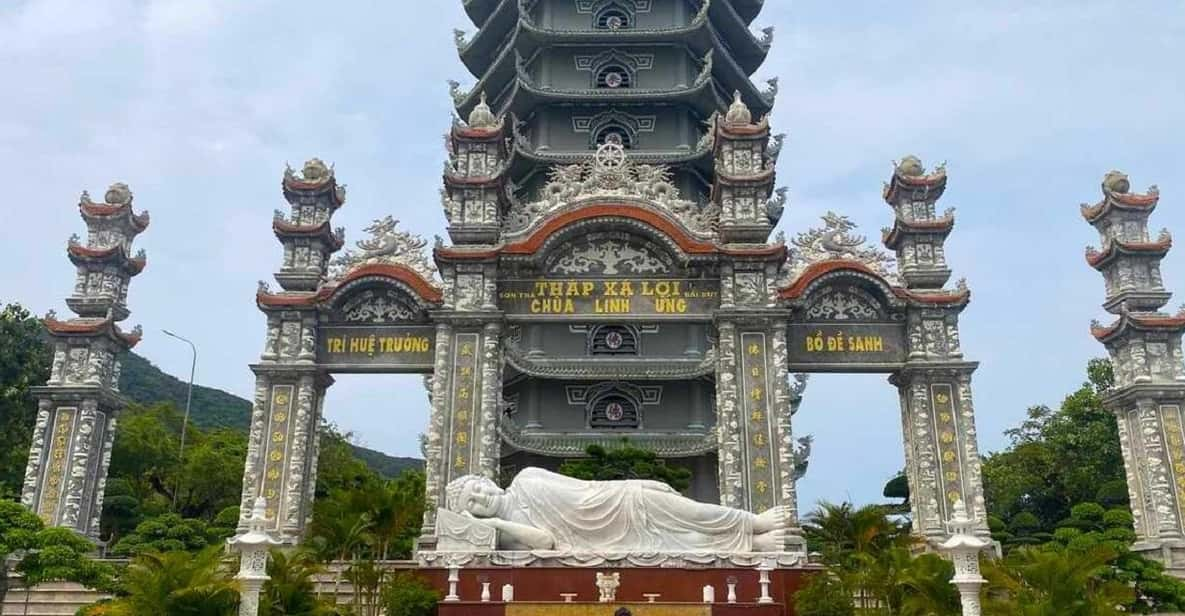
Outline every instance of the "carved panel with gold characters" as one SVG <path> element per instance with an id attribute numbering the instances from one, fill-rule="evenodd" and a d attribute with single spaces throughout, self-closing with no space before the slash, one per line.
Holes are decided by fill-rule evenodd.
<path id="1" fill-rule="evenodd" d="M 56 514 L 62 500 L 66 481 L 66 472 L 70 457 L 71 441 L 78 409 L 73 407 L 64 407 L 57 409 L 51 434 L 49 450 L 41 498 L 37 511 L 42 520 L 48 524 L 54 523 Z"/>
<path id="2" fill-rule="evenodd" d="M 761 513 L 776 504 L 780 488 L 777 472 L 778 464 L 777 437 L 773 428 L 775 424 L 771 416 L 773 399 L 771 395 L 766 346 L 766 334 L 758 332 L 747 332 L 740 335 L 742 355 L 740 368 L 742 372 L 740 381 L 742 385 L 743 432 L 746 440 L 747 462 L 746 470 L 749 502 L 749 510 Z"/>
<path id="3" fill-rule="evenodd" d="M 266 424 L 267 428 L 264 433 L 263 481 L 261 482 L 260 493 L 267 501 L 265 516 L 270 528 L 278 528 L 278 513 L 281 509 L 285 494 L 284 490 L 290 446 L 290 431 L 295 394 L 295 386 L 290 384 L 273 385 L 271 390 L 270 411 Z"/>
<path id="4" fill-rule="evenodd" d="M 933 408 L 934 435 L 937 445 L 939 461 L 940 482 L 945 500 L 942 513 L 949 512 L 954 503 L 960 500 L 966 501 L 966 493 L 963 474 L 964 469 L 958 417 L 953 399 L 953 387 L 946 383 L 931 384 L 931 397 Z"/>
<path id="5" fill-rule="evenodd" d="M 475 454 L 475 442 L 478 436 L 478 388 L 480 369 L 481 335 L 477 333 L 456 333 L 455 338 L 453 364 L 453 386 L 451 394 L 450 417 L 448 424 L 446 455 L 447 465 L 447 480 L 474 472 Z"/>
<path id="6" fill-rule="evenodd" d="M 1161 405 L 1162 424 L 1171 470 L 1170 477 L 1173 484 L 1173 492 L 1176 496 L 1178 511 L 1178 520 L 1182 521 L 1183 531 L 1185 531 L 1185 433 L 1181 407 L 1177 405 Z"/>

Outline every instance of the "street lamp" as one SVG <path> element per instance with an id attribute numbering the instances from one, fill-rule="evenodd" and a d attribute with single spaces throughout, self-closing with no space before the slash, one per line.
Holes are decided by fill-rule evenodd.
<path id="1" fill-rule="evenodd" d="M 190 346 L 192 354 L 190 378 L 188 384 L 187 395 L 180 438 L 180 444 L 179 459 L 183 461 L 187 430 L 190 412 L 194 379 L 196 367 L 197 352 L 194 344 L 189 340 L 164 328 L 163 333 L 186 343 Z M 174 510 L 176 509 L 177 498 L 179 490 L 179 486 L 174 492 L 172 505 Z"/>

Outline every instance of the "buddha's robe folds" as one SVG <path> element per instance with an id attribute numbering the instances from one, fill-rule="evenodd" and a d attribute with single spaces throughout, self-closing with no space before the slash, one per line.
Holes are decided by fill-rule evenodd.
<path id="1" fill-rule="evenodd" d="M 618 553 L 735 553 L 752 551 L 754 515 L 748 512 L 694 501 L 657 482 L 637 480 L 607 481 L 586 481 L 568 477 L 537 468 L 528 468 L 521 471 L 506 490 L 509 508 L 504 513 L 509 521 L 547 531 L 555 538 L 555 550 L 567 552 Z"/>

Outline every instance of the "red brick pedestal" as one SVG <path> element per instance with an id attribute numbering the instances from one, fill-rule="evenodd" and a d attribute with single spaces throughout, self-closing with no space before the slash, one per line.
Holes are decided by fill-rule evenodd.
<path id="1" fill-rule="evenodd" d="M 628 607 L 635 616 L 795 616 L 789 598 L 815 571 L 811 569 L 778 569 L 770 572 L 772 604 L 755 604 L 760 595 L 759 572 L 754 569 L 731 568 L 711 569 L 635 568 L 562 568 L 524 567 L 520 568 L 483 568 L 461 569 L 458 588 L 459 602 L 440 604 L 439 616 L 533 616 L 545 614 L 559 616 L 612 616 L 619 607 Z M 616 595 L 618 602 L 609 604 L 596 603 L 599 595 L 595 582 L 597 573 L 620 572 L 621 583 Z M 446 569 L 422 569 L 417 572 L 445 595 L 448 588 Z M 736 578 L 738 603 L 727 604 L 727 579 Z M 500 603 L 503 584 L 514 585 L 514 604 Z M 702 603 L 704 585 L 715 586 L 716 603 L 709 605 Z M 489 581 L 491 602 L 480 603 L 481 580 Z M 562 594 L 574 593 L 573 603 L 564 604 Z M 656 603 L 648 604 L 645 594 L 659 594 Z"/>

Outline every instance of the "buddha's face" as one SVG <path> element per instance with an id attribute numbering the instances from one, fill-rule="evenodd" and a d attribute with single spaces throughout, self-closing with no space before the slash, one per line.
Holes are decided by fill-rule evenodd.
<path id="1" fill-rule="evenodd" d="M 476 517 L 488 518 L 497 516 L 504 497 L 504 491 L 491 481 L 485 480 L 473 483 L 464 497 L 461 504 L 464 509 Z"/>

